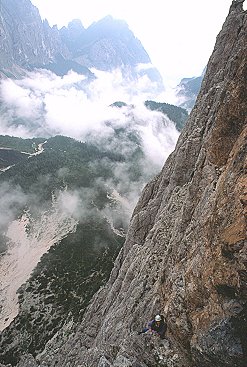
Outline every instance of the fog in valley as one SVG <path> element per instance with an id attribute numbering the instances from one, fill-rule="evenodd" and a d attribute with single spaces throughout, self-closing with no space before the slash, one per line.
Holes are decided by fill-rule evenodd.
<path id="1" fill-rule="evenodd" d="M 158 97 L 151 92 L 157 89 L 146 76 L 135 80 L 125 81 L 120 70 L 109 72 L 92 70 L 97 77 L 87 84 L 84 76 L 71 72 L 63 77 L 57 76 L 50 71 L 40 70 L 26 74 L 24 78 L 17 80 L 6 79 L 0 82 L 0 134 L 29 139 L 40 138 L 39 143 L 34 144 L 36 150 L 28 155 L 22 169 L 15 165 L 5 168 L 0 176 L 0 227 L 1 233 L 0 250 L 2 254 L 0 266 L 2 292 L 1 329 L 5 329 L 18 313 L 17 290 L 26 281 L 41 258 L 54 244 L 58 243 L 71 232 L 75 232 L 79 223 L 83 226 L 91 223 L 106 222 L 114 235 L 124 238 L 133 209 L 145 184 L 159 172 L 169 154 L 173 151 L 179 135 L 174 123 L 166 116 L 160 112 L 148 110 L 143 103 L 147 100 L 154 100 Z M 68 156 L 71 160 L 71 154 L 76 157 L 76 150 L 84 148 L 86 156 L 80 156 L 85 161 L 78 170 L 74 158 L 71 166 L 62 161 Z M 92 245 L 98 248 L 108 246 L 102 236 L 95 235 Z M 48 140 L 58 135 L 76 139 L 67 141 L 68 148 L 61 142 L 59 137 L 54 141 Z M 91 149 L 96 150 L 96 156 L 90 156 Z M 83 187 L 80 183 L 81 180 L 88 181 Z M 76 146 L 76 141 L 87 145 Z M 121 108 L 114 102 L 121 102 Z"/>

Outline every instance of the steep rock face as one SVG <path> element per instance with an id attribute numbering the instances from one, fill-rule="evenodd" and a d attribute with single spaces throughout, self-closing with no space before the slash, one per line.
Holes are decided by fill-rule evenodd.
<path id="1" fill-rule="evenodd" d="M 18 65 L 25 69 L 29 69 L 31 64 L 45 64 L 54 59 L 55 55 L 58 53 L 62 54 L 66 57 L 69 53 L 65 46 L 62 44 L 58 30 L 56 27 L 50 28 L 47 21 L 42 22 L 37 8 L 31 4 L 30 0 L 23 0 L 19 1 L 11 0 L 2 0 L 0 6 L 0 24 L 1 38 L 0 42 L 1 68 L 8 68 L 14 65 Z"/>
<path id="2" fill-rule="evenodd" d="M 246 348 L 246 267 L 247 263 L 246 246 L 246 143 L 247 133 L 246 118 L 247 114 L 246 97 L 246 49 L 247 19 L 242 7 L 242 1 L 234 1 L 210 59 L 200 93 L 187 125 L 180 138 L 175 151 L 168 159 L 160 175 L 147 185 L 133 215 L 126 242 L 113 271 L 108 285 L 96 295 L 77 333 L 56 353 L 52 342 L 40 358 L 43 366 L 53 366 L 56 360 L 62 366 L 154 366 L 158 359 L 162 366 L 162 360 L 155 348 L 150 350 L 150 342 L 144 337 L 136 336 L 136 332 L 156 312 L 164 312 L 167 317 L 170 348 L 163 358 L 163 365 L 209 367 L 218 366 L 246 366 L 247 361 Z"/>
<path id="3" fill-rule="evenodd" d="M 168 159 L 160 175 L 147 185 L 133 214 L 126 242 L 119 255 L 107 286 L 102 288 L 95 296 L 85 315 L 82 323 L 74 334 L 65 328 L 61 329 L 38 358 L 42 367 L 52 366 L 81 367 L 91 366 L 104 367 L 145 367 L 150 366 L 243 367 L 247 366 L 247 315 L 246 270 L 247 260 L 246 223 L 247 183 L 246 171 L 247 129 L 246 80 L 247 72 L 246 53 L 247 17 L 242 8 L 243 1 L 233 1 L 229 14 L 218 37 L 214 51 L 210 59 L 198 99 L 174 152 Z M 138 336 L 137 331 L 157 312 L 165 313 L 167 319 L 169 343 L 144 336 Z M 18 366 L 36 366 L 34 358 L 25 356 Z"/>

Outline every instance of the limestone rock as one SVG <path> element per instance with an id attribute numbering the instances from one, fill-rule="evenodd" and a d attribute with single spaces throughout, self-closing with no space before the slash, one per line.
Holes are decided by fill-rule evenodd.
<path id="1" fill-rule="evenodd" d="M 91 366 L 147 366 L 162 365 L 166 366 L 243 367 L 247 365 L 247 269 L 246 212 L 247 194 L 246 159 L 247 147 L 247 120 L 246 87 L 247 65 L 246 58 L 247 15 L 243 10 L 241 1 L 233 1 L 229 14 L 217 39 L 213 53 L 210 59 L 197 101 L 174 152 L 168 159 L 162 171 L 145 189 L 133 214 L 126 242 L 118 258 L 107 286 L 101 289 L 95 296 L 85 315 L 84 320 L 72 337 L 55 353 L 55 343 L 39 357 L 41 366 L 53 366 L 56 360 L 60 367 Z M 149 341 L 137 335 L 137 331 L 157 312 L 165 313 L 167 319 L 169 348 L 157 357 L 157 340 Z"/>
<path id="2" fill-rule="evenodd" d="M 217 39 L 214 50 L 209 62 L 197 101 L 185 128 L 181 134 L 175 151 L 168 159 L 161 173 L 146 186 L 133 214 L 126 242 L 117 259 L 108 284 L 95 295 L 85 315 L 82 323 L 68 339 L 63 338 L 63 329 L 47 345 L 45 350 L 37 357 L 40 367 L 113 367 L 146 367 L 150 366 L 197 367 L 245 367 L 247 363 L 247 255 L 246 224 L 247 184 L 246 170 L 247 158 L 247 106 L 246 102 L 247 50 L 247 17 L 242 8 L 242 1 L 233 1 L 229 14 Z M 147 335 L 138 336 L 138 332 L 153 315 L 159 312 L 165 314 L 168 325 L 167 340 L 160 346 L 160 339 Z"/>
<path id="3" fill-rule="evenodd" d="M 11 70 L 15 64 L 25 69 L 29 69 L 31 64 L 45 64 L 52 60 L 59 53 L 65 56 L 68 56 L 68 51 L 61 41 L 58 29 L 55 27 L 51 28 L 47 21 L 42 21 L 37 8 L 31 4 L 30 0 L 22 0 L 18 1 L 12 0 L 2 0 L 0 6 L 1 13 L 0 22 L 0 51 L 1 59 L 0 63 L 1 69 Z"/>

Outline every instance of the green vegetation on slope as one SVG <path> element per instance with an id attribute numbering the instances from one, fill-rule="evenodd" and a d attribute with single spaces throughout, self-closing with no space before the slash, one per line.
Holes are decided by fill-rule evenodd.
<path id="1" fill-rule="evenodd" d="M 0 147 L 5 148 L 11 148 L 17 150 L 21 152 L 34 153 L 35 151 L 35 147 L 42 143 L 47 139 L 43 138 L 40 138 L 24 139 L 7 135 L 0 135 Z"/>
<path id="2" fill-rule="evenodd" d="M 181 130 L 185 124 L 188 118 L 188 112 L 183 108 L 166 103 L 162 103 L 153 101 L 146 101 L 145 104 L 146 107 L 151 110 L 159 111 L 168 116 L 168 118 L 174 122 L 178 130 L 181 131 Z"/>
<path id="3" fill-rule="evenodd" d="M 112 233 L 106 221 L 101 218 L 95 216 L 86 222 L 79 224 L 76 233 L 70 234 L 56 246 L 52 247 L 48 253 L 44 255 L 28 282 L 19 290 L 19 296 L 20 310 L 19 314 L 9 328 L 2 333 L 2 340 L 5 340 L 0 345 L 0 358 L 6 363 L 16 364 L 21 354 L 30 353 L 35 356 L 42 351 L 46 343 L 62 326 L 67 318 L 76 322 L 80 321 L 87 306 L 95 292 L 108 280 L 115 259 L 123 243 L 123 238 L 118 237 Z"/>
<path id="4" fill-rule="evenodd" d="M 0 175 L 0 186 L 7 183 L 14 191 L 17 186 L 26 196 L 26 203 L 19 203 L 19 216 L 24 208 L 29 208 L 33 219 L 39 220 L 43 211 L 50 209 L 53 193 L 65 190 L 79 193 L 82 207 L 78 208 L 77 218 L 79 222 L 75 232 L 68 234 L 66 238 L 57 243 L 43 256 L 28 282 L 21 287 L 19 294 L 20 312 L 13 322 L 1 333 L 0 350 L 0 359 L 5 363 L 17 364 L 21 354 L 30 353 L 35 356 L 43 350 L 47 342 L 62 326 L 68 320 L 76 322 L 82 318 L 84 311 L 94 294 L 108 279 L 115 259 L 123 243 L 124 237 L 116 235 L 102 212 L 107 205 L 107 210 L 111 210 L 115 216 L 117 204 L 108 198 L 109 188 L 106 184 L 109 180 L 117 185 L 120 179 L 113 174 L 117 164 L 128 164 L 127 174 L 133 181 L 139 179 L 141 172 L 140 165 L 143 155 L 138 144 L 138 137 L 121 129 L 116 129 L 116 135 L 122 144 L 126 144 L 126 135 L 128 140 L 134 147 L 128 155 L 123 155 L 107 150 L 107 145 L 100 149 L 94 145 L 80 142 L 70 138 L 59 136 L 47 139 L 42 153 L 31 157 L 17 163 L 14 167 Z M 30 142 L 8 137 L 1 137 L 2 141 L 15 149 L 26 147 Z M 123 213 L 118 217 L 114 218 L 114 226 L 119 229 L 126 227 L 126 220 Z"/>

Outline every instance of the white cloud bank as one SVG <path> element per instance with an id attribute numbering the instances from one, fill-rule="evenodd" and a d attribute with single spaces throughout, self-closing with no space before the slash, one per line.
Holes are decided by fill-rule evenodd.
<path id="1" fill-rule="evenodd" d="M 120 70 L 108 72 L 93 70 L 97 78 L 86 87 L 81 84 L 85 77 L 71 71 L 63 77 L 57 76 L 50 72 L 44 70 L 30 73 L 27 77 L 20 80 L 3 80 L 0 85 L 0 96 L 2 104 L 2 110 L 0 116 L 0 134 L 5 134 L 23 137 L 63 135 L 75 138 L 82 141 L 88 140 L 88 136 L 101 137 L 112 136 L 114 127 L 127 127 L 139 132 L 142 138 L 144 151 L 148 158 L 162 165 L 166 157 L 173 150 L 179 134 L 172 123 L 160 113 L 147 110 L 142 102 L 148 99 L 157 100 L 157 96 L 149 92 L 156 89 L 145 75 L 137 81 L 125 81 Z M 116 101 L 122 101 L 130 105 L 135 105 L 135 109 L 127 107 L 121 108 L 109 106 Z"/>

